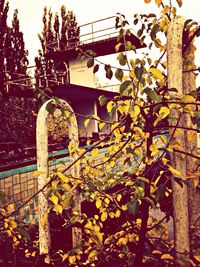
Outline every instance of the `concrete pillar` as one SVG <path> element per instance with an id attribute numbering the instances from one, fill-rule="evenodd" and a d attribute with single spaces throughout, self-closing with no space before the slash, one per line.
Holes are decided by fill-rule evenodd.
<path id="1" fill-rule="evenodd" d="M 177 259 L 185 266 L 189 266 L 189 262 L 188 262 L 190 250 L 189 243 L 189 231 L 188 208 L 188 194 L 187 187 L 184 183 L 182 187 L 175 181 L 173 176 L 172 178 L 173 202 L 174 220 L 175 242 L 176 255 Z M 178 91 L 178 95 L 184 94 L 183 89 L 183 65 L 182 44 L 182 40 L 184 25 L 186 18 L 176 16 L 172 21 L 169 26 L 167 36 L 167 40 L 168 82 L 168 88 L 176 88 Z M 185 180 L 187 180 L 186 158 L 182 157 L 183 156 L 179 153 L 172 152 L 171 155 L 171 165 L 176 169 L 180 171 L 180 177 Z M 177 109 L 173 109 L 170 114 L 171 118 L 171 125 L 176 127 L 178 121 L 179 121 L 178 126 L 185 126 L 185 118 L 183 114 Z M 181 134 L 176 134 L 176 138 L 172 137 L 172 145 L 178 142 L 181 146 L 184 151 L 186 147 L 185 142 L 185 133 Z M 172 99 L 176 97 L 176 93 L 172 93 L 171 96 Z M 174 127 L 170 131 L 170 135 L 173 135 Z"/>
<path id="2" fill-rule="evenodd" d="M 38 177 L 38 190 L 44 187 L 47 182 L 48 172 L 48 138 L 47 121 L 49 114 L 47 110 L 47 105 L 56 100 L 51 99 L 44 103 L 40 110 L 38 114 L 37 121 L 37 168 L 40 173 Z M 45 195 L 45 189 L 39 195 L 39 239 L 40 245 L 39 247 L 41 256 L 43 254 L 48 255 L 51 243 L 50 238 L 50 232 L 48 220 L 48 201 Z M 76 148 L 79 146 L 78 135 L 78 129 L 76 117 L 71 106 L 66 102 L 60 99 L 60 103 L 70 112 L 70 116 L 67 118 L 69 127 L 68 127 L 70 143 L 70 146 Z M 79 244 L 81 237 L 81 231 L 74 227 L 72 237 L 74 248 Z M 80 197 L 76 191 L 74 196 L 75 204 L 74 210 L 78 211 L 80 217 L 81 207 L 81 201 Z M 78 156 L 75 149 L 70 151 L 70 162 L 75 161 Z M 73 166 L 71 170 L 72 176 L 79 177 L 79 167 Z"/>

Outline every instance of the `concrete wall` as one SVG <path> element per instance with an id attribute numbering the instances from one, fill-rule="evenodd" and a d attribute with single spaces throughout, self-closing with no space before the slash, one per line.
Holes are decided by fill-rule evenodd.
<path id="1" fill-rule="evenodd" d="M 83 116 L 77 116 L 78 125 L 79 129 L 79 136 L 82 137 L 90 137 L 92 136 L 92 132 L 97 132 L 97 124 L 95 120 L 91 120 L 89 124 L 88 125 L 87 129 L 85 128 L 84 123 L 84 121 L 88 118 L 84 116 L 90 116 L 96 114 L 96 110 L 95 105 L 96 105 L 94 100 L 89 100 L 87 101 L 77 101 L 74 103 L 73 104 L 73 110 L 83 115 L 85 115 Z"/>
<path id="2" fill-rule="evenodd" d="M 31 164 L 31 165 L 27 163 L 27 166 L 12 169 L 12 166 L 10 166 L 10 169 L 2 172 L 0 172 L 0 191 L 3 191 L 6 195 L 8 199 L 8 203 L 15 203 L 15 209 L 24 202 L 30 198 L 36 193 L 38 189 L 37 176 L 34 175 L 34 173 L 37 169 L 37 164 Z M 35 196 L 30 200 L 28 204 L 23 207 L 18 214 L 24 221 L 32 223 L 37 223 L 37 208 L 38 196 Z M 61 162 L 65 161 L 67 165 L 70 160 L 66 157 L 51 162 L 50 170 L 56 167 L 61 167 Z"/>
<path id="3" fill-rule="evenodd" d="M 38 188 L 37 177 L 33 175 L 37 168 L 37 164 L 28 164 L 27 162 L 27 166 L 12 169 L 12 166 L 10 166 L 10 169 L 5 171 L 0 172 L 0 191 L 4 192 L 8 198 L 8 203 L 14 203 L 15 209 L 25 201 L 31 198 L 30 202 L 24 206 L 17 215 L 19 215 L 25 222 L 32 223 L 38 223 L 38 196 L 30 198 L 37 192 Z M 62 158 L 51 161 L 49 166 L 50 172 L 56 168 L 67 166 L 69 163 L 69 157 L 62 157 Z M 96 162 L 97 164 L 101 161 L 104 156 L 104 152 L 106 151 L 106 148 L 100 148 L 100 154 Z M 59 153 L 67 153 L 67 150 L 64 150 Z M 70 169 L 66 174 L 70 175 Z M 92 153 L 88 153 L 89 156 Z M 64 166 L 63 164 L 64 161 Z"/>
<path id="4" fill-rule="evenodd" d="M 89 68 L 88 69 L 87 64 L 88 58 L 85 59 L 81 61 L 76 59 L 70 61 L 69 67 L 70 73 L 70 83 L 73 84 L 84 86 L 87 86 L 92 88 L 96 88 L 96 85 L 95 76 L 93 73 L 93 67 Z"/>

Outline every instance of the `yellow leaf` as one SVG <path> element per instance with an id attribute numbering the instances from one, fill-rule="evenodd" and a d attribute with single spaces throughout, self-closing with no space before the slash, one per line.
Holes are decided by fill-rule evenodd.
<path id="1" fill-rule="evenodd" d="M 72 190 L 69 184 L 65 183 L 66 184 L 62 184 L 62 187 L 67 191 L 70 193 L 72 193 Z"/>
<path id="2" fill-rule="evenodd" d="M 70 122 L 73 123 L 75 122 L 75 116 L 73 115 L 71 116 L 70 117 Z"/>
<path id="3" fill-rule="evenodd" d="M 116 217 L 119 218 L 121 214 L 121 211 L 119 210 L 117 210 L 115 214 Z"/>
<path id="4" fill-rule="evenodd" d="M 121 194 L 118 194 L 116 198 L 118 202 L 121 200 L 122 196 Z"/>
<path id="5" fill-rule="evenodd" d="M 153 68 L 151 68 L 147 71 L 150 72 L 156 79 L 160 79 L 160 81 L 163 77 L 162 73 L 159 69 Z"/>
<path id="6" fill-rule="evenodd" d="M 84 122 L 85 129 L 86 128 L 87 128 L 88 125 L 90 121 L 90 119 L 86 119 Z"/>
<path id="7" fill-rule="evenodd" d="M 155 144 L 151 144 L 150 146 L 151 156 L 154 156 L 159 152 L 158 149 Z"/>
<path id="8" fill-rule="evenodd" d="M 58 177 L 63 181 L 63 182 L 68 183 L 69 180 L 68 177 L 66 177 L 63 173 L 59 172 L 57 172 Z"/>
<path id="9" fill-rule="evenodd" d="M 134 106 L 130 109 L 130 114 L 132 118 L 137 118 L 137 117 L 140 113 L 140 107 L 136 105 Z"/>
<path id="10" fill-rule="evenodd" d="M 98 149 L 99 148 L 94 148 L 91 152 L 93 158 L 97 157 L 99 152 Z"/>
<path id="11" fill-rule="evenodd" d="M 98 120 L 96 121 L 100 121 L 100 117 L 96 115 L 92 115 L 93 119 Z"/>
<path id="12" fill-rule="evenodd" d="M 166 260 L 173 260 L 174 258 L 169 254 L 163 254 L 161 257 L 161 259 Z"/>
<path id="13" fill-rule="evenodd" d="M 168 159 L 164 158 L 161 159 L 163 164 L 166 165 L 168 163 Z"/>
<path id="14" fill-rule="evenodd" d="M 106 124 L 104 123 L 100 123 L 99 126 L 99 128 L 101 131 Z"/>
<path id="15" fill-rule="evenodd" d="M 56 206 L 54 207 L 57 212 L 61 214 L 62 214 L 63 208 L 60 204 L 56 204 L 58 205 L 54 205 Z"/>
<path id="16" fill-rule="evenodd" d="M 199 178 L 194 178 L 193 181 L 194 187 L 197 188 L 199 184 Z"/>
<path id="17" fill-rule="evenodd" d="M 162 252 L 158 250 L 155 250 L 151 253 L 154 254 L 162 254 Z"/>
<path id="18" fill-rule="evenodd" d="M 194 263 L 195 262 L 190 259 L 188 259 L 189 262 L 192 267 L 196 267 L 198 266 Z"/>
<path id="19" fill-rule="evenodd" d="M 10 220 L 10 225 L 13 229 L 17 227 L 17 223 L 16 222 L 12 220 L 11 222 Z"/>
<path id="20" fill-rule="evenodd" d="M 38 176 L 41 174 L 42 174 L 46 173 L 42 171 L 36 171 L 33 173 L 33 177 Z"/>
<path id="21" fill-rule="evenodd" d="M 99 208 L 100 208 L 102 204 L 102 200 L 101 199 L 97 199 L 96 202 L 96 207 Z"/>
<path id="22" fill-rule="evenodd" d="M 70 255 L 69 258 L 69 262 L 70 264 L 74 264 L 76 260 L 76 256 L 74 255 Z"/>
<path id="23" fill-rule="evenodd" d="M 154 123 L 154 127 L 155 126 L 159 123 L 158 122 L 162 120 L 168 116 L 170 112 L 170 109 L 166 107 L 161 107 L 159 111 L 159 114 L 157 118 Z"/>
<path id="24" fill-rule="evenodd" d="M 66 111 L 65 109 L 64 114 L 66 118 L 69 118 L 70 114 L 70 113 L 67 109 Z"/>
<path id="25" fill-rule="evenodd" d="M 162 0 L 155 0 L 156 3 L 159 8 L 162 2 Z"/>
<path id="26" fill-rule="evenodd" d="M 101 220 L 102 222 L 106 220 L 108 215 L 107 212 L 103 211 L 105 212 L 102 212 L 101 216 Z"/>
<path id="27" fill-rule="evenodd" d="M 111 161 L 109 165 L 110 168 L 113 168 L 115 166 L 116 162 L 115 161 Z"/>
<path id="28" fill-rule="evenodd" d="M 188 131 L 187 139 L 189 142 L 194 141 L 198 140 L 197 139 L 197 135 L 196 132 L 190 131 Z"/>
<path id="29" fill-rule="evenodd" d="M 199 263 L 200 261 L 200 255 L 194 255 L 194 257 Z"/>
<path id="30" fill-rule="evenodd" d="M 162 62 L 162 64 L 166 69 L 167 65 L 167 61 Z"/>
<path id="31" fill-rule="evenodd" d="M 162 115 L 162 119 L 168 116 L 170 112 L 170 109 L 167 107 L 161 107 L 159 111 L 159 115 Z"/>
<path id="32" fill-rule="evenodd" d="M 14 204 L 9 204 L 6 209 L 7 209 L 8 212 L 12 212 L 14 209 Z"/>
<path id="33" fill-rule="evenodd" d="M 96 256 L 97 254 L 97 250 L 93 250 L 89 253 L 88 258 L 88 260 L 90 260 Z"/>
<path id="34" fill-rule="evenodd" d="M 180 101 L 184 103 L 191 102 L 195 102 L 196 101 L 194 97 L 190 95 L 185 95 L 181 97 Z"/>
<path id="35" fill-rule="evenodd" d="M 108 204 L 110 203 L 110 199 L 109 198 L 105 198 L 104 201 L 107 205 Z"/>
<path id="36" fill-rule="evenodd" d="M 47 223 L 48 213 L 45 213 L 43 217 L 42 218 L 40 223 L 42 228 L 45 229 L 46 221 Z"/>
<path id="37" fill-rule="evenodd" d="M 52 195 L 50 198 L 50 200 L 54 203 L 52 204 L 57 205 L 59 200 L 57 196 L 56 195 Z"/>
<path id="38" fill-rule="evenodd" d="M 112 101 L 109 101 L 107 104 L 107 111 L 110 112 L 111 112 L 111 111 L 115 105 L 116 104 Z"/>
<path id="39" fill-rule="evenodd" d="M 175 169 L 171 166 L 168 166 L 169 171 L 176 176 L 180 176 L 180 171 Z"/>
<path id="40" fill-rule="evenodd" d="M 163 143 L 166 144 L 167 143 L 167 139 L 165 135 L 161 135 L 160 137 Z"/>
<path id="41" fill-rule="evenodd" d="M 126 245 L 128 240 L 127 237 L 122 237 L 117 241 L 117 245 Z"/>
<path id="42" fill-rule="evenodd" d="M 145 3 L 150 3 L 152 1 L 150 0 L 144 0 Z"/>

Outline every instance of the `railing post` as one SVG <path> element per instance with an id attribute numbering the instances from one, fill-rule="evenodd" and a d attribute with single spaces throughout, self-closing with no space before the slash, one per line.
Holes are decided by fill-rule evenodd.
<path id="1" fill-rule="evenodd" d="M 174 219 L 175 242 L 176 256 L 177 260 L 181 262 L 185 266 L 189 266 L 189 255 L 190 251 L 189 242 L 189 229 L 188 206 L 188 196 L 187 185 L 184 183 L 181 187 L 174 179 L 172 176 L 173 203 Z M 182 40 L 184 25 L 186 18 L 176 16 L 170 23 L 167 35 L 167 44 L 168 78 L 168 88 L 176 88 L 178 92 L 177 96 L 184 94 L 183 89 L 183 65 L 182 44 Z M 186 158 L 182 157 L 180 153 L 173 152 L 171 155 L 171 165 L 176 169 L 180 171 L 180 177 L 186 181 L 187 179 Z M 178 108 L 171 111 L 171 124 L 173 127 L 180 126 L 184 126 L 185 122 L 185 117 Z M 169 131 L 172 139 L 172 145 L 178 142 L 185 151 L 186 146 L 185 141 L 185 133 L 176 133 L 176 137 L 171 135 L 175 134 L 174 133 L 174 129 Z M 176 93 L 172 93 L 172 97 L 176 98 Z"/>

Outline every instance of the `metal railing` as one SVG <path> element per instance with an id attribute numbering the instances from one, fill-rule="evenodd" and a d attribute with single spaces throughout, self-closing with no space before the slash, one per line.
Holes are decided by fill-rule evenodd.
<path id="1" fill-rule="evenodd" d="M 81 45 L 87 44 L 111 38 L 117 36 L 118 32 L 119 31 L 115 28 L 115 24 L 116 16 L 113 16 L 87 23 L 80 26 L 79 27 L 80 36 L 75 36 L 71 38 L 67 39 L 66 44 L 62 44 L 58 41 L 51 43 L 47 44 L 47 48 L 50 49 L 56 50 L 60 50 L 60 45 L 65 46 L 65 49 L 71 49 Z"/>

